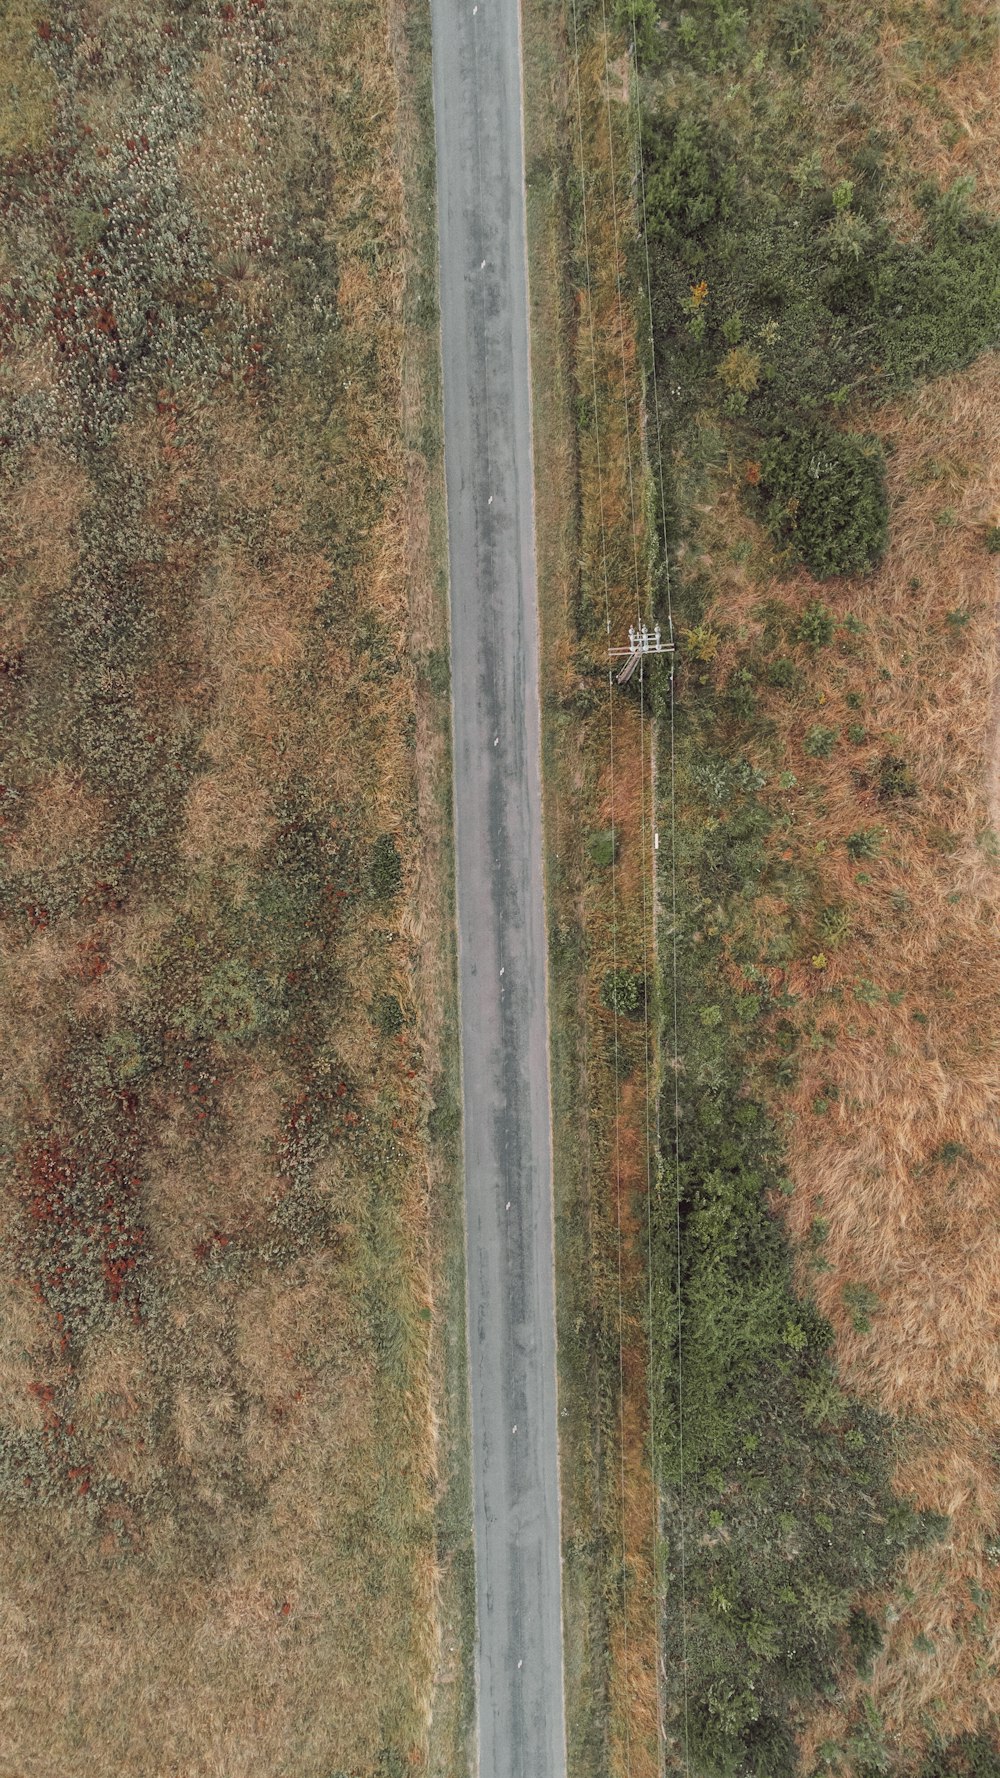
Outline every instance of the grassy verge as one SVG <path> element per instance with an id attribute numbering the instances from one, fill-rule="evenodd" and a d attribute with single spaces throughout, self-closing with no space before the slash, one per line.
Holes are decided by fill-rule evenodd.
<path id="1" fill-rule="evenodd" d="M 8 7 L 0 50 L 17 75 L 4 116 L 0 259 L 4 770 L 0 993 L 16 1063 L 2 1089 L 4 1389 L 0 1466 L 7 1629 L 2 1660 L 29 1678 L 7 1688 L 2 1755 L 12 1769 L 75 1773 L 398 1774 L 426 1761 L 428 1701 L 444 1664 L 434 1625 L 469 1623 L 461 1541 L 462 1367 L 432 1336 L 437 1301 L 461 1333 L 460 1224 L 447 1096 L 456 1068 L 445 1034 L 454 960 L 433 952 L 449 907 L 446 728 L 440 675 L 442 526 L 435 514 L 435 376 L 402 348 L 407 305 L 433 301 L 408 257 L 388 16 L 380 5 L 161 4 L 150 8 Z M 469 1708 L 464 1654 L 435 1723 L 442 1769 L 461 1746 Z M 427 643 L 417 662 L 397 642 L 418 618 Z"/>
<path id="2" fill-rule="evenodd" d="M 474 1769 L 474 1682 L 475 1588 L 466 1316 L 464 1194 L 460 1130 L 460 1064 L 457 1008 L 448 625 L 449 606 L 441 396 L 430 10 L 421 0 L 409 0 L 399 10 L 393 37 L 401 94 L 398 141 L 408 220 L 409 272 L 404 299 L 404 442 L 409 453 L 411 541 L 411 643 L 417 664 L 416 743 L 419 826 L 424 846 L 421 902 L 418 912 L 428 1111 L 432 1298 L 432 1363 L 438 1444 L 436 1517 L 438 1646 L 427 1768 L 437 1778 L 455 1778 Z"/>
<path id="3" fill-rule="evenodd" d="M 601 1588 L 598 1480 L 592 1438 L 597 1417 L 594 1368 L 587 1350 L 587 1276 L 591 1258 L 587 1124 L 584 1084 L 586 1021 L 582 998 L 585 965 L 580 913 L 581 865 L 577 841 L 579 794 L 567 756 L 567 723 L 559 718 L 557 657 L 571 645 L 578 521 L 572 412 L 572 371 L 563 266 L 569 246 L 565 208 L 567 63 L 561 11 L 553 6 L 535 5 L 523 8 L 527 211 L 531 313 L 535 461 L 546 469 L 536 480 L 536 548 L 543 635 L 543 776 L 545 796 L 546 886 L 550 925 L 549 966 L 559 1377 L 567 1728 L 569 1768 L 587 1775 L 601 1770 L 606 1753 L 607 1616 Z"/>
<path id="4" fill-rule="evenodd" d="M 995 22 L 985 9 L 836 8 L 812 5 L 759 14 L 720 5 L 646 21 L 646 166 L 656 359 L 670 408 L 669 515 L 677 564 L 675 603 L 684 631 L 678 718 L 681 1010 L 679 1219 L 669 1191 L 658 1223 L 655 1315 L 670 1592 L 677 1599 L 685 1549 L 687 1688 L 677 1613 L 666 1614 L 668 1757 L 707 1774 L 997 1770 L 989 1529 L 997 1517 L 992 1408 L 952 1301 L 986 1153 L 976 1110 L 982 1053 L 997 1027 L 993 994 L 975 995 L 974 1036 L 953 1024 L 953 956 L 972 981 L 992 952 L 995 644 L 993 389 L 999 327 L 996 211 L 976 208 L 970 186 L 936 178 L 961 138 L 950 129 L 965 105 L 967 151 L 993 190 L 992 160 L 971 102 L 995 53 Z M 684 1455 L 680 1449 L 678 1315 L 683 1329 Z M 962 1292 L 979 1335 L 980 1284 Z M 922 93 L 905 130 L 900 93 Z M 901 136 L 921 141 L 911 164 Z"/>
<path id="5" fill-rule="evenodd" d="M 651 1578 L 653 1507 L 648 1466 L 643 1317 L 646 1144 L 645 1045 L 641 1006 L 647 960 L 643 874 L 648 868 L 648 727 L 634 698 L 617 702 L 612 773 L 607 686 L 604 565 L 611 622 L 623 636 L 646 589 L 645 481 L 641 448 L 641 392 L 630 311 L 619 303 L 617 280 L 633 228 L 627 119 L 618 89 L 609 114 L 603 77 L 605 52 L 590 20 L 581 42 L 580 80 L 589 254 L 585 253 L 572 21 L 563 7 L 535 3 L 524 8 L 529 252 L 532 316 L 538 560 L 543 639 L 543 720 L 555 1159 L 569 1768 L 579 1774 L 656 1770 L 655 1621 Z M 596 357 L 597 405 L 593 402 L 592 343 Z M 617 158 L 612 202 L 611 141 Z"/>

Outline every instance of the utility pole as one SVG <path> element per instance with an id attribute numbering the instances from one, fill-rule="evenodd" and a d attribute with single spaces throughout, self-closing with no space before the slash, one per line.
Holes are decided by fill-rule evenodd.
<path id="1" fill-rule="evenodd" d="M 648 655 L 673 654 L 675 645 L 671 637 L 668 641 L 662 638 L 660 624 L 655 624 L 652 633 L 643 619 L 638 628 L 633 625 L 629 626 L 627 647 L 623 646 L 611 648 L 609 652 L 612 658 L 624 658 L 625 664 L 616 676 L 616 683 L 623 685 L 631 678 L 642 659 Z"/>

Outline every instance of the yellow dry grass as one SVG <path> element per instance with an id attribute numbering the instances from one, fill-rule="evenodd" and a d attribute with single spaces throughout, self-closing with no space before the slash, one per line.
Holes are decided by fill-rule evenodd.
<path id="1" fill-rule="evenodd" d="M 0 118 L 0 152 L 6 157 L 26 151 L 35 152 L 42 150 L 50 132 L 56 96 L 55 84 L 49 71 L 32 53 L 37 39 L 37 22 L 42 9 L 28 0 L 6 0 L 0 19 L 0 79 L 8 96 Z"/>
<path id="2" fill-rule="evenodd" d="M 703 529 L 722 584 L 709 614 L 745 639 L 753 635 L 769 596 L 797 609 L 819 595 L 839 619 L 850 611 L 866 628 L 851 651 L 819 650 L 797 698 L 768 694 L 765 707 L 799 787 L 776 798 L 791 817 L 782 856 L 819 877 L 818 903 L 845 911 L 845 936 L 831 944 L 814 930 L 780 978 L 799 1001 L 798 1024 L 826 1037 L 800 1044 L 800 1079 L 775 1107 L 785 1124 L 793 1195 L 784 1212 L 801 1253 L 815 1217 L 829 1224 L 822 1254 L 830 1269 L 803 1275 L 836 1330 L 836 1358 L 846 1385 L 903 1420 L 907 1430 L 897 1485 L 953 1521 L 944 1543 L 909 1558 L 893 1599 L 886 1650 L 876 1663 L 873 1691 L 895 1753 L 919 1751 L 928 1704 L 944 1734 L 972 1728 L 1000 1704 L 1000 1604 L 987 1550 L 1000 1524 L 995 1452 L 1000 1429 L 1000 1362 L 995 1351 L 1000 1249 L 994 1206 L 1000 1147 L 995 1091 L 1000 1047 L 1000 857 L 998 853 L 998 566 L 984 546 L 984 526 L 996 524 L 1000 486 L 1000 357 L 989 353 L 972 368 L 864 419 L 896 444 L 889 462 L 891 545 L 885 564 L 867 579 L 816 587 L 805 575 L 761 586 L 741 567 L 720 568 L 724 535 L 747 527 L 724 498 Z M 878 800 L 877 761 L 887 753 L 904 759 L 919 788 L 913 799 Z M 805 1753 L 843 1731 L 853 1693 L 818 1713 Z M 856 1330 L 842 1291 L 861 1284 L 879 1299 L 868 1331 Z M 838 743 L 827 762 L 803 752 L 804 732 L 818 722 L 838 731 Z M 852 862 L 846 836 L 873 826 L 883 831 L 880 857 Z M 846 740 L 849 722 L 864 724 L 868 739 L 858 746 Z M 971 1587 L 983 1587 L 993 1602 L 977 1605 Z M 777 904 L 767 911 L 771 926 L 789 911 Z"/>
<path id="3" fill-rule="evenodd" d="M 9 835 L 5 851 L 11 872 L 36 872 L 44 874 L 53 869 L 60 860 L 100 835 L 106 823 L 106 813 L 97 797 L 66 766 L 57 766 L 49 776 L 41 778 L 32 786 L 17 831 Z"/>

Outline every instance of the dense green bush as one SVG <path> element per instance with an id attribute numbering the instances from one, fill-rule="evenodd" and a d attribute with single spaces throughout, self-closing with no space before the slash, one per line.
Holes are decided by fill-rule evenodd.
<path id="1" fill-rule="evenodd" d="M 835 423 L 851 395 L 888 398 L 923 377 L 963 367 L 1000 339 L 1000 226 L 972 212 L 968 183 L 923 192 L 924 224 L 919 239 L 895 240 L 885 212 L 886 175 L 877 135 L 855 151 L 849 174 L 829 186 L 822 175 L 823 153 L 803 117 L 792 132 L 758 49 L 766 22 L 720 0 L 663 20 L 673 64 L 700 70 L 700 82 L 685 85 L 684 108 L 647 111 L 643 144 L 654 347 L 663 387 L 670 389 L 674 422 L 708 406 L 737 428 L 736 452 L 766 469 L 757 505 L 766 524 L 819 576 L 860 572 L 878 560 L 886 545 L 886 498 L 879 445 L 838 431 Z M 712 99 L 714 74 L 736 62 L 749 86 L 755 128 L 735 136 Z M 817 10 L 806 4 L 777 9 L 769 31 L 778 56 L 806 55 Z"/>
<path id="2" fill-rule="evenodd" d="M 754 679 L 791 689 L 798 681 L 794 650 L 821 650 L 852 625 L 816 599 L 796 618 L 780 615 L 772 662 L 749 651 L 728 668 L 720 696 L 707 675 L 683 679 L 677 715 L 681 1066 L 663 1099 L 663 1187 L 655 1199 L 652 1318 L 656 1441 L 665 1493 L 666 1673 L 686 1676 L 686 1699 L 667 1677 L 667 1730 L 700 1778 L 791 1778 L 799 1769 L 793 1727 L 804 1703 L 835 1688 L 846 1661 L 866 1677 L 882 1643 L 879 1622 L 859 1603 L 887 1581 L 907 1547 L 942 1534 L 943 1522 L 892 1495 L 893 1428 L 842 1391 L 832 1360 L 831 1332 L 809 1295 L 795 1291 L 784 1229 L 769 1207 L 788 1185 L 767 1100 L 796 1076 L 798 1035 L 787 996 L 766 965 L 842 942 L 849 923 L 843 908 L 820 908 L 806 871 L 783 927 L 757 937 L 752 912 L 760 894 L 791 905 L 791 881 L 765 843 L 772 819 L 745 751 L 747 725 L 762 739 Z M 830 132 L 814 124 L 793 85 L 824 25 L 837 53 L 880 54 L 874 26 L 805 0 L 755 7 L 733 0 L 691 0 L 663 11 L 647 67 L 672 73 L 645 112 L 644 135 L 653 348 L 661 389 L 670 391 L 672 463 L 682 481 L 667 492 L 668 525 L 682 529 L 684 501 L 705 499 L 702 464 L 744 464 L 745 496 L 776 543 L 821 578 L 873 568 L 888 544 L 888 507 L 882 444 L 843 429 L 849 402 L 892 398 L 919 378 L 959 368 L 1000 340 L 1000 228 L 973 214 L 968 186 L 922 192 L 923 223 L 915 239 L 896 241 L 887 218 L 891 163 L 875 117 L 864 134 L 865 80 L 836 140 L 841 163 L 832 174 Z M 845 1756 L 859 1777 L 891 1769 L 885 1729 L 865 1690 Z M 965 1737 L 921 1778 L 1000 1778 L 989 1743 Z M 913 795 L 913 780 L 890 753 L 866 767 L 866 786 L 884 801 Z M 672 585 L 676 611 L 692 636 L 703 621 L 702 590 L 680 573 Z M 879 855 L 884 833 L 871 825 L 842 842 L 858 869 Z M 878 1311 L 874 1294 L 849 1285 L 844 1299 L 858 1324 Z M 806 751 L 824 757 L 836 736 L 819 724 L 805 738 Z M 824 1224 L 817 1219 L 810 1261 L 821 1265 Z M 675 1079 L 679 1090 L 678 1159 L 672 1154 Z M 883 991 L 863 981 L 853 989 L 859 1002 Z M 729 986 L 734 964 L 749 987 L 741 994 Z M 866 740 L 860 720 L 846 731 L 855 746 Z"/>
<path id="3" fill-rule="evenodd" d="M 736 186 L 733 168 L 717 137 L 693 117 L 681 113 L 661 138 L 646 184 L 647 227 L 667 246 L 688 244 L 688 250 L 696 253 L 707 226 L 727 220 Z"/>
<path id="4" fill-rule="evenodd" d="M 858 164 L 858 176 L 830 188 L 802 172 L 810 157 L 792 167 L 784 139 L 762 130 L 752 144 L 732 139 L 713 117 L 688 111 L 648 117 L 644 144 L 654 335 L 665 376 L 685 409 L 704 399 L 739 337 L 756 366 L 747 388 L 746 414 L 750 426 L 770 429 L 836 413 L 848 393 L 859 388 L 873 395 L 891 395 L 921 377 L 959 368 L 1000 340 L 999 228 L 995 222 L 966 215 L 944 192 L 927 201 L 923 236 L 914 242 L 893 240 L 881 210 L 881 183 Z M 694 314 L 692 291 L 700 290 Z"/>
<path id="5" fill-rule="evenodd" d="M 877 857 L 881 848 L 882 830 L 876 827 L 858 830 L 847 836 L 845 843 L 849 856 L 855 861 Z"/>
<path id="6" fill-rule="evenodd" d="M 881 1651 L 884 1643 L 884 1634 L 877 1620 L 864 1610 L 856 1609 L 851 1612 L 847 1625 L 850 1644 L 858 1672 L 864 1677 L 870 1677 L 875 1656 Z"/>
<path id="7" fill-rule="evenodd" d="M 889 801 L 899 799 L 912 799 L 919 793 L 916 780 L 906 761 L 895 754 L 887 754 L 880 757 L 878 764 L 878 783 L 877 794 L 880 801 Z"/>
<path id="8" fill-rule="evenodd" d="M 824 759 L 830 757 L 837 739 L 836 731 L 823 725 L 813 725 L 808 731 L 803 741 L 804 751 L 811 757 Z"/>
<path id="9" fill-rule="evenodd" d="M 816 427 L 806 430 L 794 430 L 768 441 L 760 455 L 760 481 L 755 496 L 769 531 L 780 543 L 790 545 L 817 578 L 866 571 L 883 556 L 888 540 L 888 511 L 882 446 L 875 438 Z"/>

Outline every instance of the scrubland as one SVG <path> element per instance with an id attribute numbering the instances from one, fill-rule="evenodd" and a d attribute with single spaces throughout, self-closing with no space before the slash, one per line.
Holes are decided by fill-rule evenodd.
<path id="1" fill-rule="evenodd" d="M 665 1149 L 655 1225 L 653 1330 L 665 1484 L 665 1719 L 667 1768 L 713 1774 L 994 1774 L 997 1770 L 995 1246 L 990 1226 L 995 1141 L 997 786 L 998 215 L 992 105 L 998 70 L 995 14 L 987 6 L 698 6 L 640 17 L 654 357 L 671 435 L 663 457 L 679 636 L 676 708 L 679 1010 L 677 1160 Z"/>

